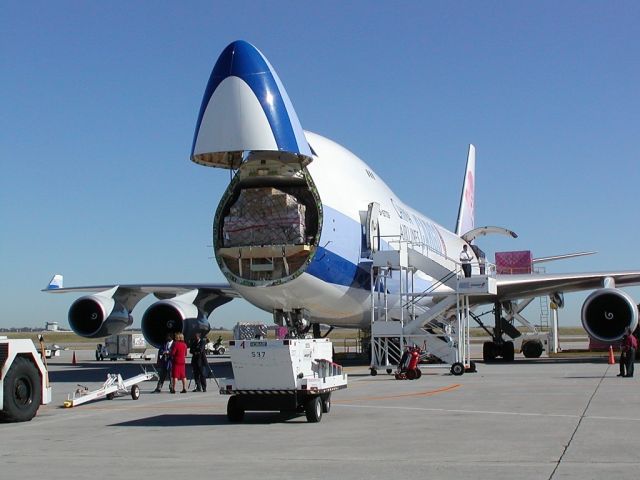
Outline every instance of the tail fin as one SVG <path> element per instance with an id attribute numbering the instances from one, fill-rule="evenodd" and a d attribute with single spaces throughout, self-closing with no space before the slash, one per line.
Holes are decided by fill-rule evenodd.
<path id="1" fill-rule="evenodd" d="M 456 227 L 456 235 L 462 235 L 475 228 L 475 149 L 474 145 L 470 144 L 468 154 L 464 180 L 462 188 L 461 196 Z"/>
<path id="2" fill-rule="evenodd" d="M 47 290 L 59 289 L 63 288 L 63 276 L 59 274 L 55 274 L 50 281 L 47 287 Z"/>

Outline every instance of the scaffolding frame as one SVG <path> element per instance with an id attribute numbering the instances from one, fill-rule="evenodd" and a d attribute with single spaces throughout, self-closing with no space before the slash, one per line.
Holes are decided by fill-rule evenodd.
<path id="1" fill-rule="evenodd" d="M 372 254 L 371 272 L 371 359 L 370 368 L 373 375 L 378 370 L 386 370 L 388 374 L 398 367 L 404 349 L 413 345 L 421 346 L 423 357 L 435 357 L 452 367 L 459 374 L 472 367 L 470 356 L 470 306 L 468 290 L 468 279 L 464 279 L 459 263 L 449 258 L 456 265 L 455 270 L 449 273 L 456 276 L 455 287 L 451 292 L 434 291 L 416 292 L 414 285 L 414 274 L 418 269 L 410 263 L 410 257 L 422 254 L 412 249 L 413 243 L 400 240 L 397 241 L 398 250 L 379 251 Z M 441 332 L 436 333 L 425 329 L 425 325 L 436 320 L 453 306 L 453 301 L 441 301 L 441 309 L 436 302 L 433 308 L 427 310 L 417 305 L 417 300 L 428 296 L 449 297 L 455 296 L 455 319 L 439 321 Z M 390 304 L 389 297 L 388 280 L 392 278 L 394 272 L 398 272 L 398 291 L 394 295 L 394 302 Z M 407 329 L 407 318 L 411 328 Z M 415 325 L 417 320 L 419 327 Z"/>

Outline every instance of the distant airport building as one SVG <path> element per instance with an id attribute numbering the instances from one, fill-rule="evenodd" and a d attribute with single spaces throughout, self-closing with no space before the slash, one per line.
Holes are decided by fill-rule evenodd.
<path id="1" fill-rule="evenodd" d="M 45 330 L 48 331 L 58 331 L 59 329 L 58 323 L 56 322 L 46 322 Z"/>

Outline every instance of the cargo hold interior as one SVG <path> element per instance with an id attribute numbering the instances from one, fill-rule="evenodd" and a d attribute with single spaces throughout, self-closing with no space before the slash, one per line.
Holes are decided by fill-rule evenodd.
<path id="1" fill-rule="evenodd" d="M 313 256 L 319 239 L 322 211 L 321 202 L 310 177 L 302 165 L 282 158 L 276 151 L 268 155 L 253 155 L 241 165 L 226 191 L 217 210 L 214 222 L 214 247 L 217 262 L 226 276 L 232 275 L 234 280 L 252 285 L 277 283 L 300 274 Z"/>

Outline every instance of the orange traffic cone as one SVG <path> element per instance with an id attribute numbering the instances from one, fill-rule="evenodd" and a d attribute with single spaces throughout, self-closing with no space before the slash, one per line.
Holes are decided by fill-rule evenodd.
<path id="1" fill-rule="evenodd" d="M 76 354 L 74 350 L 72 360 L 72 365 L 76 365 L 77 361 L 76 363 Z"/>
<path id="2" fill-rule="evenodd" d="M 610 344 L 609 350 L 608 363 L 609 365 L 613 365 L 616 363 L 613 351 L 613 348 Z"/>

